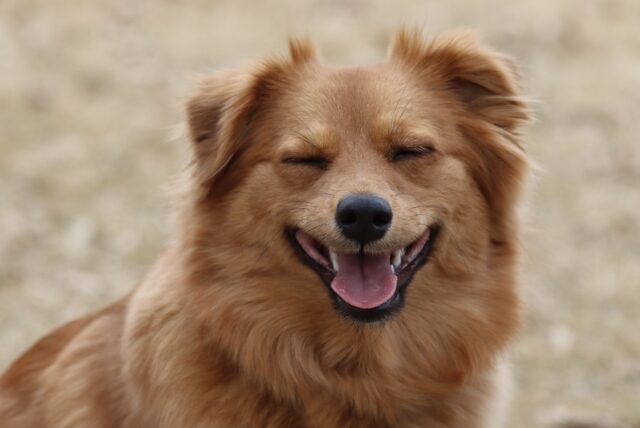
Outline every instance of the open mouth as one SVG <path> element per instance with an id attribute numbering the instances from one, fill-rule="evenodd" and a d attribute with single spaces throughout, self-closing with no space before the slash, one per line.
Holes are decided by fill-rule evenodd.
<path id="1" fill-rule="evenodd" d="M 404 304 L 404 291 L 415 273 L 426 263 L 439 229 L 436 225 L 427 228 L 413 243 L 393 251 L 369 254 L 362 251 L 355 253 L 344 253 L 329 247 L 299 229 L 288 229 L 287 235 L 304 263 L 312 268 L 320 277 L 328 288 L 337 309 L 344 315 L 355 320 L 365 322 L 378 321 L 396 313 Z"/>

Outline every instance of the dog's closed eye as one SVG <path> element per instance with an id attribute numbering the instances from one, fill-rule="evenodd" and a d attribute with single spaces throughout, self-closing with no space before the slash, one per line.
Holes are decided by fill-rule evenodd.
<path id="1" fill-rule="evenodd" d="M 281 163 L 289 164 L 300 165 L 313 167 L 321 169 L 325 169 L 328 165 L 328 160 L 322 157 L 318 156 L 303 156 L 299 157 L 295 156 L 290 156 L 282 159 Z"/>
<path id="2" fill-rule="evenodd" d="M 407 159 L 412 158 L 420 157 L 428 155 L 434 152 L 435 150 L 433 147 L 424 145 L 426 146 L 404 147 L 397 147 L 392 150 L 390 155 L 391 161 L 395 162 Z"/>

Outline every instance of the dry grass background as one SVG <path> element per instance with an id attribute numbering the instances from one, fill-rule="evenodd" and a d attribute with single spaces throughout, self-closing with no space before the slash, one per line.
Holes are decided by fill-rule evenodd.
<path id="1" fill-rule="evenodd" d="M 517 385 L 510 427 L 637 426 L 640 422 L 640 203 L 640 2 L 633 0 L 581 1 L 370 1 L 355 0 L 255 2 L 243 1 L 146 1 L 3 0 L 0 9 L 0 371 L 39 336 L 63 322 L 109 302 L 131 289 L 157 254 L 167 234 L 169 203 L 165 189 L 186 164 L 186 142 L 173 136 L 182 119 L 182 102 L 194 84 L 190 76 L 284 49 L 288 32 L 312 34 L 330 64 L 361 64 L 383 60 L 390 33 L 400 22 L 423 25 L 428 35 L 456 27 L 473 27 L 491 44 L 516 56 L 523 67 L 526 91 L 538 100 L 538 122 L 529 129 L 528 151 L 541 167 L 531 197 L 523 287 L 528 306 L 527 325 L 515 347 L 514 363 Z"/>

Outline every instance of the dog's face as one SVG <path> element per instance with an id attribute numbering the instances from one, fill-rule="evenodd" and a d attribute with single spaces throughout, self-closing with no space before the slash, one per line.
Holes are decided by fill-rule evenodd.
<path id="1" fill-rule="evenodd" d="M 498 253 L 513 251 L 513 209 L 527 161 L 518 143 L 517 127 L 527 118 L 526 106 L 519 98 L 511 70 L 501 58 L 480 48 L 467 39 L 446 38 L 425 46 L 409 35 L 401 34 L 394 44 L 388 64 L 349 69 L 333 69 L 320 65 L 308 45 L 292 43 L 290 61 L 267 61 L 245 71 L 233 72 L 210 78 L 189 105 L 190 126 L 196 149 L 196 180 L 203 219 L 214 244 L 225 248 L 213 264 L 235 266 L 234 275 L 251 278 L 262 276 L 272 291 L 257 291 L 277 305 L 296 306 L 301 312 L 316 311 L 317 306 L 333 307 L 340 315 L 359 322 L 387 320 L 399 312 L 429 310 L 458 293 L 462 296 L 470 290 L 450 288 L 456 278 L 465 284 L 490 280 Z"/>
<path id="2" fill-rule="evenodd" d="M 315 70 L 310 66 L 301 78 L 300 87 L 281 100 L 285 116 L 296 118 L 287 124 L 275 146 L 271 162 L 278 194 L 284 199 L 279 217 L 284 220 L 282 226 L 301 263 L 307 265 L 323 281 L 336 307 L 342 314 L 359 321 L 373 321 L 385 318 L 402 308 L 406 288 L 416 272 L 422 268 L 433 248 L 450 202 L 439 195 L 456 193 L 465 177 L 461 170 L 446 159 L 447 141 L 451 140 L 452 130 L 447 128 L 446 112 L 437 106 L 447 104 L 401 70 L 387 67 L 340 70 Z"/>

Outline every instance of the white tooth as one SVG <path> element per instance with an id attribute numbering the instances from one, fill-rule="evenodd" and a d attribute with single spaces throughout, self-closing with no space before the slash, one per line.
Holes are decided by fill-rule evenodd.
<path id="1" fill-rule="evenodd" d="M 393 264 L 395 268 L 399 268 L 404 254 L 404 249 L 400 249 L 393 252 L 393 259 L 392 264 Z"/>
<path id="2" fill-rule="evenodd" d="M 330 251 L 330 257 L 334 271 L 338 272 L 339 269 L 338 260 L 337 254 L 332 250 L 330 248 L 329 253 Z"/>

